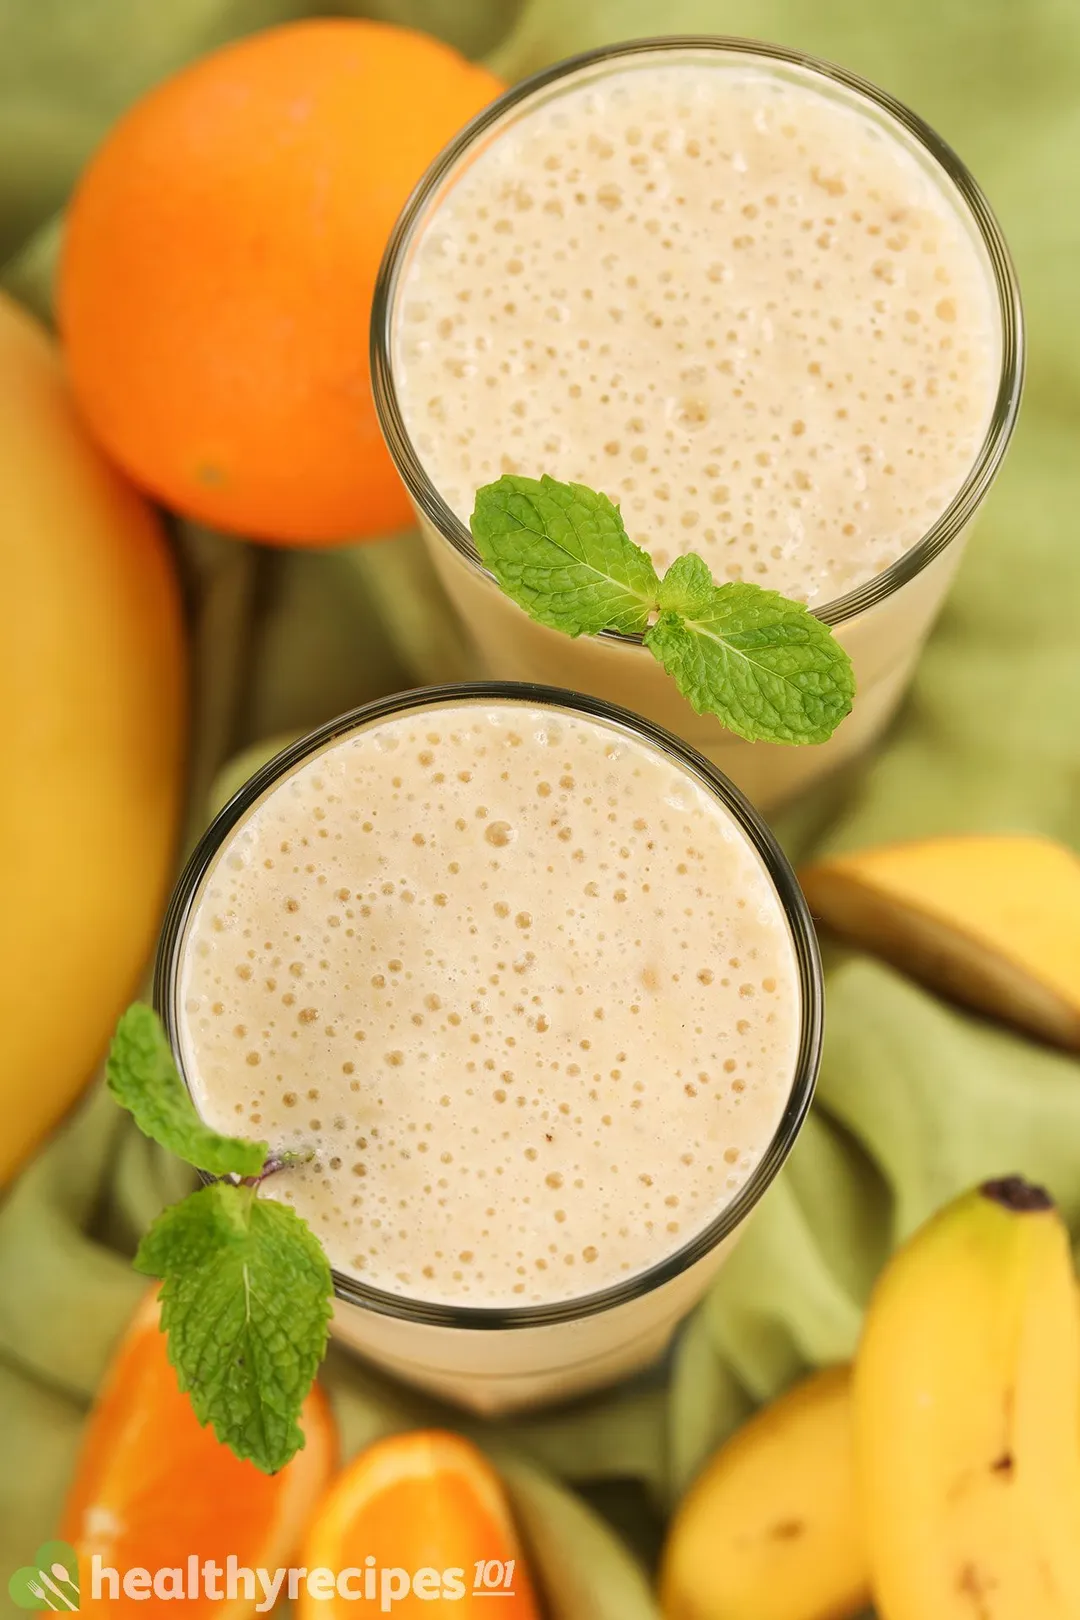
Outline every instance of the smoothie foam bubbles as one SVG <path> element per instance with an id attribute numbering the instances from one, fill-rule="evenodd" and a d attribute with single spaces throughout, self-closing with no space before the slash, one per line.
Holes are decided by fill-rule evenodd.
<path id="1" fill-rule="evenodd" d="M 415 508 L 428 559 L 464 630 L 454 672 L 571 688 L 626 707 L 683 738 L 764 809 L 792 798 L 863 753 L 893 717 L 1011 438 L 1024 378 L 1024 334 L 1018 284 L 999 223 L 964 163 L 914 111 L 842 68 L 766 42 L 673 35 L 617 44 L 556 64 L 510 90 L 437 158 L 401 214 L 383 261 L 373 305 L 372 373 L 380 424 Z M 663 570 L 679 555 L 698 553 L 716 581 L 745 580 L 803 600 L 827 621 L 852 662 L 857 689 L 853 710 L 827 742 L 807 749 L 743 740 L 686 701 L 636 637 L 608 634 L 571 639 L 526 615 L 485 571 L 468 529 L 476 488 L 510 472 L 580 482 L 618 501 L 627 529 Z M 419 642 L 404 613 L 399 633 L 410 648 Z"/>
<path id="2" fill-rule="evenodd" d="M 913 146 L 806 75 L 801 81 L 720 54 L 677 63 L 637 62 L 524 109 L 496 140 L 478 150 L 425 220 L 399 288 L 393 366 L 405 425 L 428 476 L 457 516 L 467 522 L 476 488 L 507 472 L 546 473 L 603 489 L 620 504 L 630 533 L 663 566 L 690 549 L 704 556 L 717 579 L 744 578 L 816 604 L 831 602 L 886 569 L 925 535 L 963 485 L 988 430 L 1001 366 L 998 300 L 985 253 L 942 181 Z"/>
<path id="3" fill-rule="evenodd" d="M 725 805 L 667 753 L 615 723 L 537 704 L 471 700 L 417 708 L 345 733 L 281 778 L 223 841 L 196 897 L 184 937 L 178 991 L 180 1057 L 200 1111 L 217 1127 L 315 1150 L 315 1161 L 266 1185 L 310 1220 L 339 1271 L 393 1294 L 466 1306 L 524 1306 L 576 1298 L 628 1280 L 682 1248 L 740 1193 L 768 1150 L 789 1100 L 798 1056 L 802 1012 L 797 958 L 785 913 L 761 858 Z"/>

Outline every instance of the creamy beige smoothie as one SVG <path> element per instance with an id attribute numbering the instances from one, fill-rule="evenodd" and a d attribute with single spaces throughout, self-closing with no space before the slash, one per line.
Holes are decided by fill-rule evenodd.
<path id="1" fill-rule="evenodd" d="M 578 1318 L 575 1301 L 634 1286 L 701 1239 L 745 1193 L 777 1140 L 804 1059 L 808 1009 L 797 935 L 762 853 L 710 780 L 624 723 L 538 702 L 474 697 L 422 703 L 348 729 L 283 772 L 221 839 L 192 900 L 175 968 L 178 1055 L 200 1113 L 216 1127 L 314 1153 L 310 1163 L 269 1180 L 265 1194 L 289 1201 L 314 1228 L 340 1276 L 388 1297 L 390 1316 L 345 1303 L 338 1319 L 343 1335 L 400 1371 L 480 1405 L 512 1404 L 597 1381 L 653 1355 L 719 1258 L 718 1244 L 630 1303 Z M 472 1333 L 470 1313 L 562 1306 L 567 1321 Z M 431 1324 L 431 1307 L 458 1318 L 457 1326 Z M 428 1320 L 407 1320 L 414 1303 L 426 1307 Z"/>
<path id="2" fill-rule="evenodd" d="M 512 471 L 587 483 L 619 502 L 629 533 L 663 568 L 687 550 L 701 554 L 717 580 L 746 579 L 803 600 L 832 620 L 831 605 L 880 581 L 920 544 L 956 501 L 984 449 L 998 402 L 1004 358 L 1000 280 L 983 234 L 954 181 L 899 121 L 861 95 L 814 70 L 731 48 L 618 52 L 576 68 L 513 101 L 487 131 L 464 144 L 415 209 L 388 264 L 384 415 L 400 413 L 395 453 L 416 496 L 418 475 L 436 499 L 419 500 L 435 559 L 491 674 L 571 684 L 626 703 L 686 736 L 757 797 L 769 802 L 866 740 L 896 698 L 957 555 L 887 603 L 840 625 L 861 686 L 855 714 L 824 749 L 743 744 L 688 708 L 642 649 L 621 639 L 566 641 L 500 600 L 463 540 L 477 487 Z"/>

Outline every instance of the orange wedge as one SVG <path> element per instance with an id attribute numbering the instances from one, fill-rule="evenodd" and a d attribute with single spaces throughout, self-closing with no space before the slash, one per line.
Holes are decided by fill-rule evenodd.
<path id="1" fill-rule="evenodd" d="M 168 1596 L 184 1598 L 183 1616 L 233 1620 L 253 1614 L 258 1597 L 248 1600 L 243 1581 L 237 1581 L 235 1602 L 224 1599 L 224 1576 L 213 1578 L 223 1593 L 222 1601 L 207 1596 L 201 1578 L 198 1598 L 189 1598 L 186 1589 L 192 1564 L 213 1561 L 224 1570 L 230 1554 L 243 1566 L 273 1570 L 289 1565 L 316 1502 L 328 1483 L 337 1461 L 337 1434 L 329 1402 L 316 1386 L 309 1395 L 302 1418 L 306 1447 L 278 1474 L 270 1477 L 236 1456 L 199 1423 L 167 1360 L 165 1336 L 159 1331 L 157 1291 L 153 1290 L 132 1321 L 108 1372 L 88 1426 L 59 1533 L 79 1553 L 83 1606 L 100 1615 L 144 1615 Z M 129 1570 L 169 1571 L 160 1594 L 128 1595 L 123 1588 L 123 1575 Z M 119 1571 L 118 1596 L 103 1582 L 96 1602 L 91 1595 L 92 1556 L 98 1554 L 104 1567 Z"/>
<path id="2" fill-rule="evenodd" d="M 899 966 L 937 991 L 1062 1046 L 1080 1049 L 1080 857 L 1048 838 L 1023 835 L 945 836 L 859 851 L 811 866 L 799 875 L 813 913 L 834 930 Z"/>
<path id="3" fill-rule="evenodd" d="M 539 1620 L 540 1612 L 499 1478 L 473 1445 L 450 1433 L 427 1430 L 384 1439 L 365 1450 L 337 1480 L 310 1527 L 301 1559 L 308 1571 L 333 1571 L 335 1591 L 323 1597 L 301 1589 L 297 1620 L 341 1620 L 356 1613 L 358 1599 L 364 1612 L 389 1612 L 398 1620 L 430 1620 L 443 1611 L 465 1620 Z"/>

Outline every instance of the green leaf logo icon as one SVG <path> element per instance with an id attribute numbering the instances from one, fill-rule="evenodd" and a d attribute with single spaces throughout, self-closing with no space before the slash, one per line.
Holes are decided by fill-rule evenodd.
<path id="1" fill-rule="evenodd" d="M 79 1573 L 76 1553 L 68 1543 L 52 1541 L 39 1546 L 32 1563 L 15 1571 L 8 1583 L 9 1596 L 17 1607 L 26 1610 L 65 1612 L 77 1611 L 80 1607 Z"/>

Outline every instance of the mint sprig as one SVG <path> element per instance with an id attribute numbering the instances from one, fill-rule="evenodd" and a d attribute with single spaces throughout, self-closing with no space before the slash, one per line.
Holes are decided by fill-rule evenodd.
<path id="1" fill-rule="evenodd" d="M 745 739 L 791 743 L 824 742 L 851 708 L 853 682 L 849 658 L 825 626 L 801 604 L 745 581 L 715 585 L 702 558 L 690 554 L 676 560 L 661 581 L 658 618 L 645 633 L 645 642 L 697 712 L 717 712 L 727 728 Z"/>
<path id="2" fill-rule="evenodd" d="M 578 484 L 508 474 L 478 490 L 470 527 L 481 559 L 505 593 L 538 622 L 573 636 L 611 630 L 639 634 L 695 711 L 714 714 L 728 730 L 746 739 L 799 744 L 824 742 L 852 707 L 855 685 L 850 659 L 829 630 L 805 605 L 746 581 L 715 584 L 704 560 L 693 554 L 676 559 L 661 580 L 648 555 L 629 538 L 617 506 L 606 497 Z"/>
<path id="3" fill-rule="evenodd" d="M 288 1206 L 257 1196 L 265 1179 L 311 1157 L 295 1150 L 271 1151 L 267 1144 L 219 1134 L 200 1120 L 173 1059 L 165 1031 L 150 1007 L 135 1003 L 121 1018 L 106 1062 L 107 1084 L 114 1098 L 131 1113 L 144 1134 L 208 1174 L 224 1177 L 164 1210 L 145 1235 L 135 1257 L 135 1269 L 162 1280 L 161 1326 L 167 1335 L 169 1357 L 201 1423 L 211 1425 L 220 1441 L 267 1473 L 278 1472 L 305 1443 L 298 1417 L 325 1351 L 333 1288 L 330 1266 L 321 1245 L 306 1223 Z"/>
<path id="4" fill-rule="evenodd" d="M 144 1237 L 133 1262 L 138 1271 L 162 1279 L 161 1327 L 168 1335 L 168 1355 L 201 1423 L 211 1423 L 218 1439 L 268 1473 L 279 1470 L 305 1443 L 297 1419 L 325 1352 L 332 1286 L 329 1264 L 321 1245 L 305 1222 L 288 1206 L 258 1198 L 255 1188 L 216 1182 L 165 1210 Z"/>

